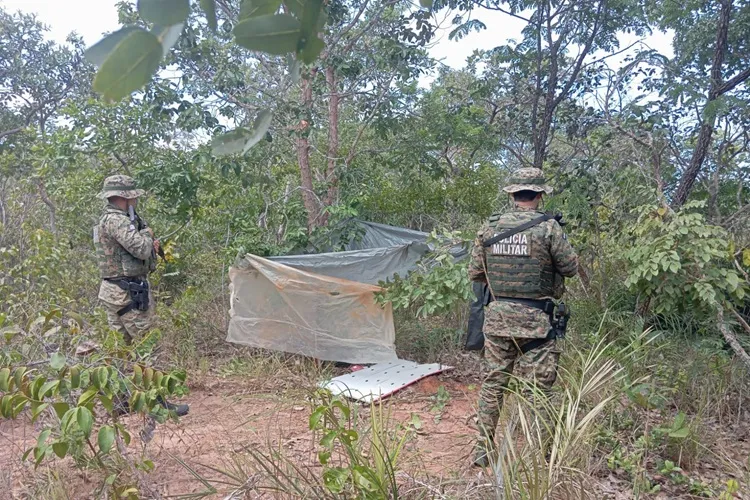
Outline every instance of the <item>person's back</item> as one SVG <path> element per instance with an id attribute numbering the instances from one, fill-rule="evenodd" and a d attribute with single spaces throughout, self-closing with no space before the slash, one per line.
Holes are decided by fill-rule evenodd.
<path id="1" fill-rule="evenodd" d="M 515 174 L 517 181 L 503 189 L 513 195 L 515 208 L 508 212 L 493 215 L 477 234 L 469 270 L 471 280 L 488 283 L 491 299 L 485 308 L 484 330 L 485 340 L 485 354 L 488 370 L 480 395 L 479 412 L 480 435 L 475 456 L 476 465 L 486 465 L 493 440 L 503 396 L 516 361 L 522 356 L 527 357 L 535 383 L 544 390 L 550 390 L 556 378 L 556 370 L 560 352 L 551 327 L 552 316 L 556 307 L 553 299 L 560 299 L 564 291 L 564 277 L 573 277 L 577 271 L 577 256 L 565 237 L 560 224 L 553 218 L 541 218 L 545 215 L 537 210 L 543 193 L 551 193 L 551 188 L 545 184 L 541 171 L 537 169 L 522 169 Z M 497 236 L 527 223 L 534 225 L 496 242 Z"/>

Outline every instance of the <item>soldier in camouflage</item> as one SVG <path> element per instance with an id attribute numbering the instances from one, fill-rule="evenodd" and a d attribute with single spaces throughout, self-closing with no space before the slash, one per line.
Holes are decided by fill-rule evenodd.
<path id="1" fill-rule="evenodd" d="M 514 173 L 510 185 L 502 189 L 513 197 L 514 209 L 502 214 L 494 214 L 478 233 L 473 249 L 469 270 L 471 280 L 488 283 L 492 299 L 485 309 L 485 358 L 488 370 L 480 392 L 478 421 L 480 427 L 474 462 L 479 466 L 488 466 L 490 453 L 494 446 L 494 437 L 503 397 L 517 361 L 528 367 L 533 381 L 543 391 L 549 391 L 555 382 L 560 351 L 556 340 L 548 340 L 524 354 L 520 351 L 526 343 L 545 338 L 550 330 L 550 316 L 542 310 L 529 304 L 561 299 L 564 291 L 564 277 L 573 277 L 577 272 L 577 257 L 556 219 L 547 220 L 485 248 L 482 242 L 543 215 L 538 210 L 543 194 L 552 194 L 552 189 L 547 185 L 541 170 L 533 168 L 523 168 Z"/>
<path id="2" fill-rule="evenodd" d="M 147 283 L 147 275 L 155 269 L 156 261 L 155 257 L 159 247 L 159 240 L 154 239 L 154 231 L 141 221 L 140 229 L 129 219 L 128 206 L 136 206 L 138 198 L 144 194 L 144 190 L 136 189 L 133 178 L 122 175 L 107 177 L 99 197 L 108 201 L 97 225 L 94 230 L 94 238 L 101 279 L 99 297 L 105 308 L 110 327 L 120 333 L 128 346 L 135 340 L 141 339 L 151 327 L 154 309 L 153 300 L 149 300 L 149 308 L 145 311 L 134 309 L 118 315 L 120 311 L 131 303 L 130 293 L 117 285 L 118 280 L 125 279 Z"/>
<path id="3" fill-rule="evenodd" d="M 144 194 L 143 190 L 137 189 L 133 178 L 123 175 L 115 175 L 105 179 L 103 189 L 99 197 L 108 201 L 98 223 L 94 228 L 93 236 L 100 273 L 101 283 L 98 296 L 105 309 L 110 327 L 122 335 L 126 344 L 132 345 L 133 341 L 141 340 L 151 328 L 154 314 L 154 302 L 148 281 L 148 275 L 155 270 L 160 243 L 154 236 L 154 231 L 134 213 L 138 198 Z M 175 405 L 161 400 L 162 405 L 182 416 L 189 412 L 188 405 Z M 147 306 L 136 307 L 135 295 L 127 288 L 134 286 L 147 298 Z M 117 401 L 120 411 L 126 411 L 127 401 Z M 130 206 L 136 219 L 131 221 Z"/>

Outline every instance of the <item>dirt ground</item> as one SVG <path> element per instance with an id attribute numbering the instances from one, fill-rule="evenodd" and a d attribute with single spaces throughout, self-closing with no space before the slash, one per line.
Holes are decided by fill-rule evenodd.
<path id="1" fill-rule="evenodd" d="M 152 439 L 145 447 L 138 431 L 144 427 L 143 419 L 128 417 L 127 424 L 134 437 L 127 451 L 134 457 L 144 456 L 154 462 L 156 468 L 147 478 L 165 497 L 198 493 L 207 489 L 175 456 L 204 478 L 227 480 L 205 466 L 234 471 L 237 459 L 253 448 L 265 453 L 281 449 L 286 457 L 294 457 L 296 463 L 315 466 L 318 448 L 307 426 L 311 406 L 305 400 L 306 391 L 296 388 L 285 388 L 275 392 L 253 389 L 254 382 L 238 378 L 209 377 L 201 381 L 181 402 L 190 403 L 190 413 L 178 423 L 171 422 L 157 426 Z M 470 459 L 474 435 L 473 420 L 478 392 L 476 386 L 464 384 L 452 379 L 450 373 L 427 378 L 390 397 L 391 421 L 409 424 L 417 417 L 420 429 L 408 443 L 405 458 L 409 470 L 421 469 L 420 473 L 438 480 L 477 475 L 477 470 L 470 467 Z M 28 420 L 21 419 L 15 422 L 0 421 L 0 463 L 4 464 L 0 478 L 0 498 L 28 498 L 40 473 L 20 462 L 23 452 L 34 443 L 37 432 Z M 96 472 L 81 472 L 67 459 L 51 469 L 62 478 L 73 498 L 90 498 L 98 485 Z M 435 395 L 441 385 L 451 394 L 440 410 L 436 406 Z M 217 485 L 220 492 L 214 498 L 222 498 L 234 488 Z M 362 412 L 367 413 L 370 407 L 362 407 Z"/>
<path id="2" fill-rule="evenodd" d="M 180 402 L 190 403 L 190 414 L 176 423 L 171 422 L 158 426 L 146 446 L 139 434 L 146 422 L 140 417 L 128 417 L 127 424 L 134 437 L 126 453 L 132 458 L 153 460 L 155 470 L 142 475 L 163 498 L 200 494 L 209 487 L 200 480 L 205 478 L 218 492 L 205 498 L 245 498 L 231 496 L 241 483 L 250 484 L 263 475 L 249 458 L 250 449 L 268 454 L 276 450 L 300 467 L 321 476 L 316 457 L 319 448 L 307 426 L 311 407 L 306 400 L 313 386 L 292 378 L 254 380 L 237 376 L 223 377 L 212 375 L 192 380 L 191 393 Z M 453 498 L 479 498 L 478 491 L 491 480 L 483 471 L 471 466 L 476 401 L 478 396 L 478 383 L 466 383 L 466 376 L 455 371 L 427 378 L 397 393 L 388 400 L 392 421 L 405 424 L 418 422 L 419 430 L 407 443 L 400 469 L 408 475 L 405 481 L 428 492 L 438 484 L 442 491 L 434 490 L 434 498 L 444 497 L 446 484 Z M 76 468 L 70 459 L 43 465 L 37 470 L 21 461 L 22 453 L 32 445 L 38 432 L 27 419 L 13 422 L 0 420 L 0 499 L 57 498 L 83 499 L 96 497 L 95 492 L 102 483 L 101 471 Z M 622 471 L 611 471 L 602 462 L 601 477 L 591 478 L 598 491 L 593 497 L 619 499 L 632 498 L 630 481 Z M 716 444 L 727 450 L 731 450 L 738 460 L 750 456 L 749 425 L 716 434 Z M 721 464 L 713 460 L 705 460 L 700 476 L 725 478 Z M 651 498 L 698 498 L 665 488 Z M 451 395 L 439 401 L 436 397 L 441 386 Z M 217 469 L 231 472 L 235 479 L 220 474 Z M 250 498 L 279 496 L 250 494 Z M 362 414 L 369 413 L 369 407 L 361 407 Z"/>

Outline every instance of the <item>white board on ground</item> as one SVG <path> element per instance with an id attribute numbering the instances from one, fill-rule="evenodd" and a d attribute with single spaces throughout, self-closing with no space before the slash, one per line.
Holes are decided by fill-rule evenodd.
<path id="1" fill-rule="evenodd" d="M 323 382 L 319 384 L 322 388 L 326 388 L 334 395 L 341 395 L 362 403 L 368 403 L 382 399 L 426 377 L 454 369 L 453 367 L 437 364 L 419 364 L 415 362 L 400 360 L 395 362 L 380 363 L 364 369 L 348 374 L 333 378 L 328 382 Z"/>

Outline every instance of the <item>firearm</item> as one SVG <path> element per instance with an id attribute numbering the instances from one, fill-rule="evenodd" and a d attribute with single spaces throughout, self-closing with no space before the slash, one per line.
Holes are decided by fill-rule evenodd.
<path id="1" fill-rule="evenodd" d="M 131 223 L 131 229 L 136 229 L 140 232 L 145 226 L 141 218 L 136 214 L 133 205 L 128 205 L 128 211 Z M 164 251 L 161 245 L 159 245 L 158 255 L 166 262 L 166 259 Z"/>

